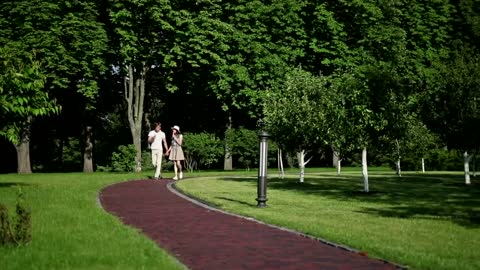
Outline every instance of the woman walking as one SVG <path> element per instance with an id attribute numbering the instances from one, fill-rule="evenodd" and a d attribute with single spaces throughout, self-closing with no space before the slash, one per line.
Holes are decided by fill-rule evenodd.
<path id="1" fill-rule="evenodd" d="M 183 136 L 180 132 L 180 127 L 176 125 L 172 127 L 172 139 L 171 144 L 168 150 L 167 151 L 167 155 L 169 155 L 169 159 L 173 161 L 174 165 L 174 171 L 175 175 L 173 179 L 174 180 L 178 180 L 183 178 L 183 175 L 181 162 L 185 159 L 182 147 L 183 141 Z"/>

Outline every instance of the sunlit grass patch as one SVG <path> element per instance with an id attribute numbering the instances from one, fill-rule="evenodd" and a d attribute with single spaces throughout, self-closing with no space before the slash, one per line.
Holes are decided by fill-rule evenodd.
<path id="1" fill-rule="evenodd" d="M 97 195 L 101 188 L 114 183 L 144 176 L 132 174 L 115 174 L 97 173 L 91 174 L 72 173 L 64 174 L 0 175 L 0 201 L 7 204 L 10 208 L 14 207 L 17 190 L 21 189 L 25 196 L 26 204 L 30 207 L 32 214 L 32 241 L 28 245 L 16 248 L 6 247 L 0 247 L 0 269 L 150 269 L 183 269 L 176 260 L 135 229 L 125 226 L 115 217 L 105 212 L 97 202 Z"/>

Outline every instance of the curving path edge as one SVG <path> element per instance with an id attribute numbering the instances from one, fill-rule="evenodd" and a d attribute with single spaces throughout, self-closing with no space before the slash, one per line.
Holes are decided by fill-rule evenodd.
<path id="1" fill-rule="evenodd" d="M 106 211 L 118 217 L 124 224 L 138 228 L 162 248 L 168 251 L 191 270 L 222 270 L 273 269 L 277 270 L 350 269 L 403 269 L 397 265 L 368 257 L 361 253 L 356 252 L 304 236 L 298 233 L 268 225 L 249 219 L 215 210 L 198 202 L 194 202 L 177 192 L 172 192 L 170 186 L 173 181 L 167 180 L 136 180 L 114 184 L 102 189 L 99 195 L 99 199 L 102 206 Z"/>

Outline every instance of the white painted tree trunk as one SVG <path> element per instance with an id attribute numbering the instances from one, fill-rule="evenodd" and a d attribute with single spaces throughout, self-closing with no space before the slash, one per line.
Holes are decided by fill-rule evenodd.
<path id="1" fill-rule="evenodd" d="M 398 172 L 396 172 L 399 177 L 401 177 L 401 161 L 399 157 L 396 162 L 396 166 L 397 170 L 396 171 Z"/>
<path id="2" fill-rule="evenodd" d="M 469 163 L 471 159 L 472 156 L 467 153 L 469 152 L 465 151 L 464 154 L 464 168 L 465 182 L 468 186 L 469 185 L 471 184 L 470 180 Z"/>
<path id="3" fill-rule="evenodd" d="M 284 179 L 285 176 L 283 164 L 282 151 L 279 147 L 278 149 L 277 156 L 279 172 L 279 177 L 282 179 Z"/>
<path id="4" fill-rule="evenodd" d="M 337 167 L 336 165 L 337 171 L 337 175 L 340 175 L 341 173 L 341 163 L 342 159 L 338 159 L 337 162 Z"/>
<path id="5" fill-rule="evenodd" d="M 369 192 L 368 172 L 367 157 L 367 149 L 365 146 L 362 151 L 362 173 L 364 181 L 364 190 L 365 192 Z"/>
<path id="6" fill-rule="evenodd" d="M 313 156 L 311 157 L 306 161 L 305 160 L 306 154 L 308 153 L 304 150 L 299 151 L 301 152 L 297 152 L 297 157 L 299 165 L 300 171 L 300 183 L 303 183 L 304 181 L 305 171 L 305 167 L 311 160 Z"/>
<path id="7" fill-rule="evenodd" d="M 302 183 L 304 182 L 305 168 L 305 164 L 304 160 L 305 156 L 304 154 L 305 152 L 303 149 L 301 152 L 297 152 L 297 157 L 299 165 L 300 173 L 300 177 L 299 182 Z"/>
<path id="8" fill-rule="evenodd" d="M 339 151 L 334 150 L 333 146 L 332 148 L 333 152 L 333 156 L 332 161 L 333 159 L 333 165 L 336 169 L 337 173 L 337 175 L 340 175 L 341 171 L 341 163 L 342 159 L 341 159 Z"/>
<path id="9" fill-rule="evenodd" d="M 422 173 L 425 173 L 425 162 L 423 157 L 421 160 L 422 169 Z"/>
<path id="10" fill-rule="evenodd" d="M 399 140 L 397 139 L 394 141 L 396 142 L 397 150 L 397 158 L 398 156 L 396 163 L 396 172 L 399 177 L 401 177 L 401 164 L 400 149 Z"/>

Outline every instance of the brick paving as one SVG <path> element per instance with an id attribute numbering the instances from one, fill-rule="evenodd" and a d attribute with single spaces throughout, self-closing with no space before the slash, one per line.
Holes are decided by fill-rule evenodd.
<path id="1" fill-rule="evenodd" d="M 345 250 L 301 235 L 236 216 L 225 214 L 191 202 L 169 190 L 168 185 L 171 181 L 165 180 L 139 180 L 120 183 L 104 188 L 99 195 L 100 201 L 105 210 L 119 217 L 125 224 L 138 228 L 160 246 L 174 256 L 191 270 L 238 270 L 257 269 L 268 270 L 359 269 L 399 269 L 399 267 L 390 263 L 370 258 L 361 253 Z"/>

